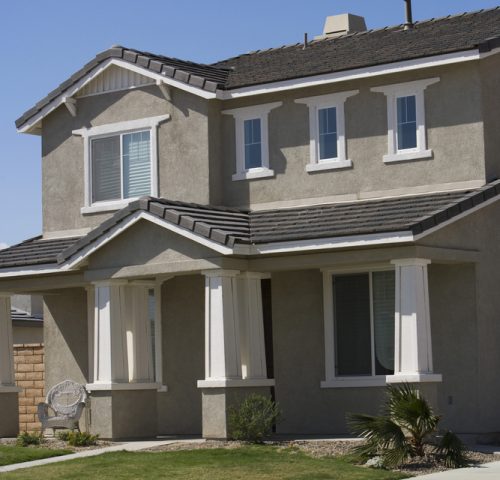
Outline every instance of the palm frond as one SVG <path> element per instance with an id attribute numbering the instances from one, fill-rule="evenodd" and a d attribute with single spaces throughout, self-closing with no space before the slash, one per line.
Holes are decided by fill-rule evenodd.
<path id="1" fill-rule="evenodd" d="M 466 449 L 464 445 L 457 435 L 449 431 L 447 431 L 440 440 L 439 444 L 434 447 L 434 452 L 443 459 L 445 466 L 449 468 L 459 468 L 467 465 L 466 453 Z"/>

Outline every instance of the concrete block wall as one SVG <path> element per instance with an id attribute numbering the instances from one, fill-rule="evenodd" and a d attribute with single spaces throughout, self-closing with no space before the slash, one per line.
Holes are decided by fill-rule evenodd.
<path id="1" fill-rule="evenodd" d="M 45 374 L 44 369 L 44 348 L 43 344 L 14 344 L 14 353 L 15 377 L 16 385 L 22 389 L 19 395 L 19 425 L 20 431 L 39 431 L 41 428 L 37 415 L 37 406 L 39 402 L 45 401 L 44 378 Z"/>

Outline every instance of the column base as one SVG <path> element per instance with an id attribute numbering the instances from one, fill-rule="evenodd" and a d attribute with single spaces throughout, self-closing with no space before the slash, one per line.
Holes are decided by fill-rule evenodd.
<path id="1" fill-rule="evenodd" d="M 16 387 L 0 387 L 0 437 L 16 437 L 19 433 L 19 404 L 18 395 L 19 389 Z"/>
<path id="2" fill-rule="evenodd" d="M 233 386 L 221 388 L 215 387 L 202 387 L 202 430 L 203 438 L 210 439 L 226 439 L 230 438 L 229 414 L 232 408 L 238 407 L 245 398 L 252 394 L 256 394 L 264 396 L 270 396 L 270 386 L 249 386 L 245 387 Z M 199 381 L 198 385 L 205 383 L 210 383 L 210 381 Z M 269 381 L 274 382 L 274 380 L 266 380 Z"/>
<path id="3" fill-rule="evenodd" d="M 155 438 L 158 433 L 157 406 L 157 390 L 95 390 L 91 393 L 90 404 L 90 429 L 92 434 L 97 434 L 103 439 L 118 440 L 148 438 Z"/>
<path id="4" fill-rule="evenodd" d="M 405 383 L 403 382 L 412 383 L 437 383 L 442 382 L 442 374 L 424 373 L 412 373 L 408 374 L 400 373 L 402 374 L 390 375 L 386 377 L 386 382 L 391 384 L 394 383 Z"/>

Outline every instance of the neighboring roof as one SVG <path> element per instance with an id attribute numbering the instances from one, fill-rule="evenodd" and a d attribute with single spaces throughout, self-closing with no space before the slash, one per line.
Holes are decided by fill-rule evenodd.
<path id="1" fill-rule="evenodd" d="M 63 264 L 121 224 L 125 225 L 137 212 L 147 212 L 169 225 L 173 225 L 186 232 L 230 248 L 236 245 L 259 245 L 310 240 L 403 232 L 419 235 L 445 223 L 496 197 L 500 197 L 500 179 L 480 188 L 472 190 L 425 194 L 421 195 L 294 208 L 249 212 L 243 210 L 206 206 L 146 197 L 134 202 L 114 215 L 87 235 L 80 238 L 49 240 L 33 239 L 0 252 L 0 268 L 33 265 L 44 263 Z"/>
<path id="2" fill-rule="evenodd" d="M 17 308 L 11 308 L 11 318 L 15 326 L 43 326 L 43 315 L 32 315 L 24 311 Z"/>
<path id="3" fill-rule="evenodd" d="M 462 51 L 477 49 L 487 51 L 500 46 L 500 6 L 493 9 L 419 22 L 411 29 L 405 31 L 401 25 L 325 39 L 311 42 L 305 50 L 302 43 L 249 53 L 209 65 L 182 60 L 117 46 L 101 53 L 15 121 L 18 128 L 39 112 L 47 105 L 103 62 L 111 58 L 116 58 L 194 87 L 211 92 L 218 90 L 228 90 L 260 84 L 337 72 Z"/>
<path id="4" fill-rule="evenodd" d="M 69 246 L 75 243 L 78 237 L 54 239 L 43 239 L 40 235 L 8 248 L 0 250 L 0 268 L 41 265 L 42 264 L 53 264 L 57 263 L 57 255 Z"/>

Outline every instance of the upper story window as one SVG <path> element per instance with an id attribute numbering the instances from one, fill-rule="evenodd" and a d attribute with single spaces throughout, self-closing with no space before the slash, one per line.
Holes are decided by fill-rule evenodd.
<path id="1" fill-rule="evenodd" d="M 440 78 L 433 78 L 418 81 L 372 88 L 371 91 L 384 93 L 387 98 L 388 132 L 388 153 L 384 157 L 384 162 L 393 162 L 431 158 L 433 154 L 427 147 L 425 116 L 425 105 L 424 92 L 427 87 L 435 83 L 439 82 Z"/>
<path id="2" fill-rule="evenodd" d="M 168 119 L 169 115 L 142 119 L 75 130 L 73 134 L 82 136 L 84 141 L 85 191 L 85 203 L 81 213 L 90 213 L 104 211 L 115 210 L 123 207 L 132 200 L 145 195 L 157 196 L 158 192 L 157 180 L 158 176 L 157 141 L 157 128 L 160 123 Z"/>
<path id="3" fill-rule="evenodd" d="M 274 176 L 274 171 L 270 168 L 269 161 L 268 126 L 268 117 L 271 110 L 282 105 L 282 101 L 273 103 L 227 110 L 221 113 L 232 115 L 235 119 L 236 171 L 232 178 L 234 180 L 242 180 L 269 177 Z"/>
<path id="4" fill-rule="evenodd" d="M 344 105 L 347 98 L 357 94 L 359 91 L 351 91 L 332 94 L 303 98 L 295 100 L 296 103 L 302 103 L 308 105 L 309 109 L 310 144 L 310 157 L 309 162 L 306 167 L 306 171 L 311 172 L 321 170 L 326 170 L 352 167 L 352 162 L 347 158 L 345 134 L 345 126 Z"/>

